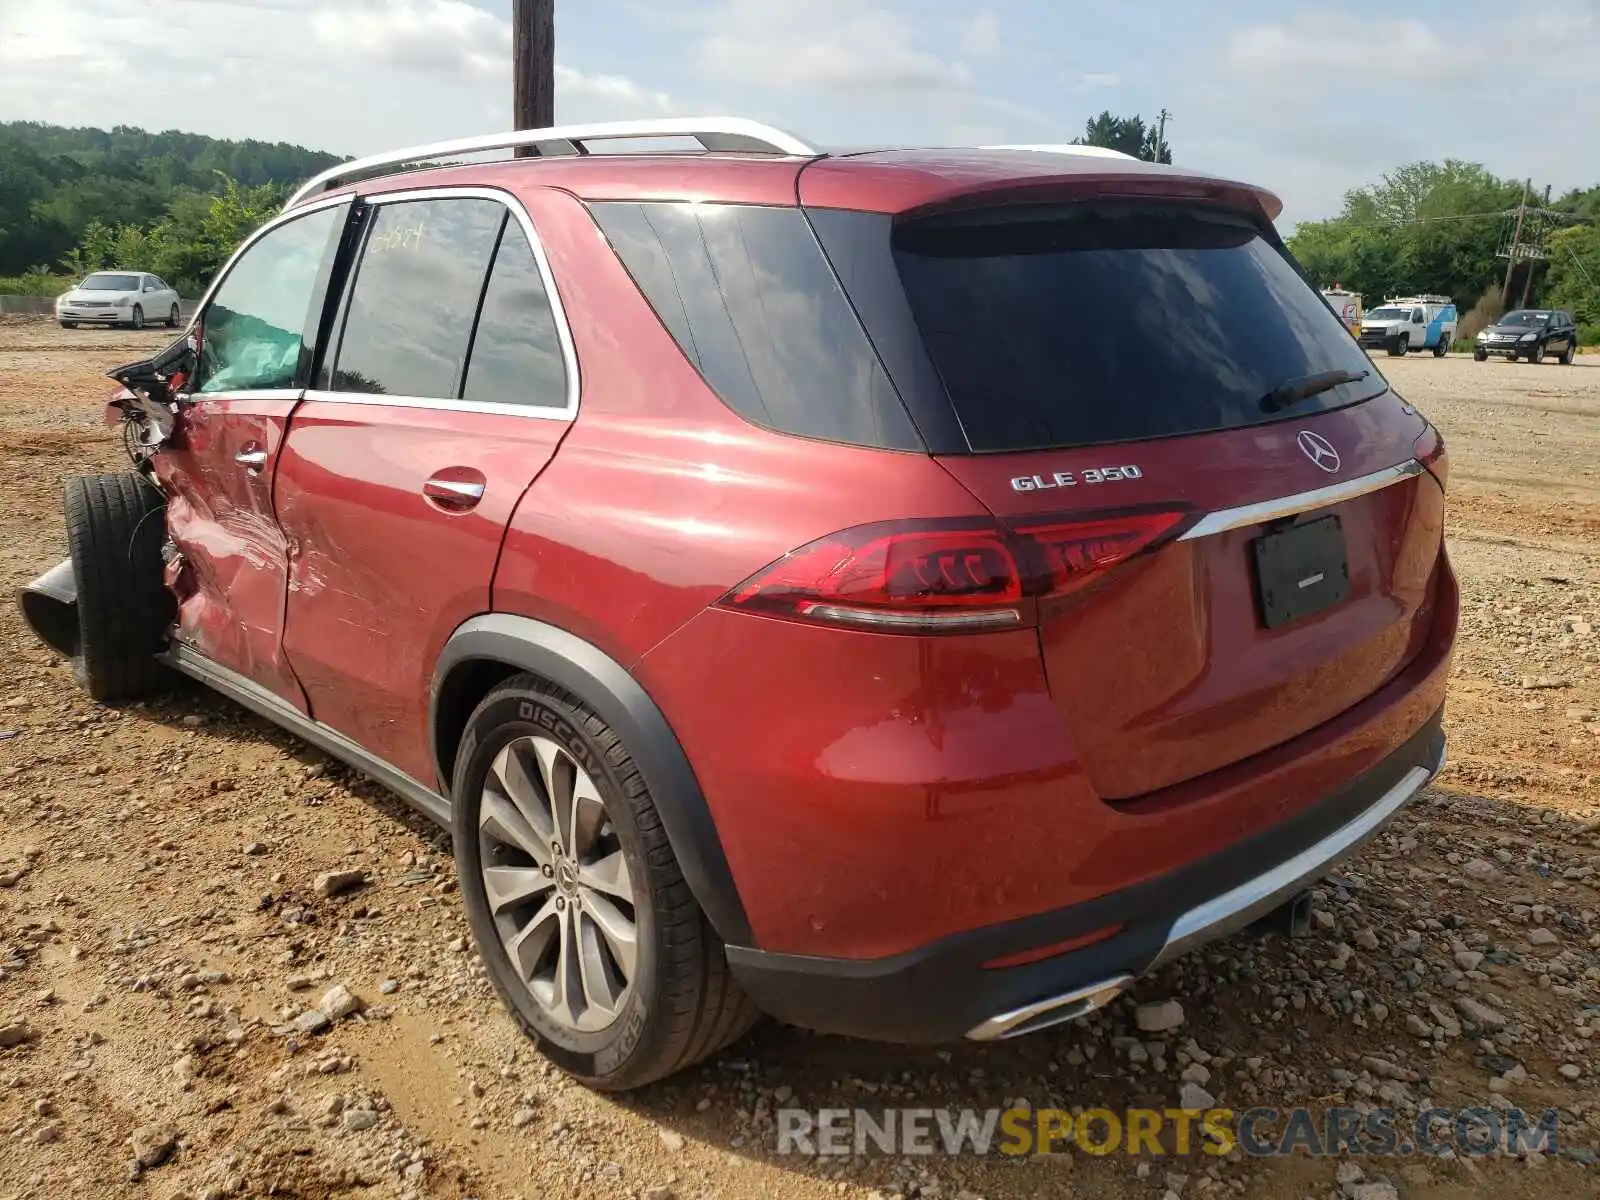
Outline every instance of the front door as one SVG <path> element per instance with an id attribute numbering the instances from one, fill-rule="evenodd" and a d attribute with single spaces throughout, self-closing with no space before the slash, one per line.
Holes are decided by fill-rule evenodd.
<path id="1" fill-rule="evenodd" d="M 435 786 L 427 733 L 428 694 L 435 661 L 445 640 L 461 622 L 490 608 L 490 586 L 505 529 L 517 502 L 554 453 L 574 411 L 577 381 L 559 304 L 535 254 L 532 227 L 516 201 L 498 193 L 430 191 L 426 196 L 370 197 L 363 245 L 335 321 L 343 330 L 291 424 L 276 483 L 277 512 L 291 551 L 284 648 L 315 717 L 427 786 Z"/>
<path id="2" fill-rule="evenodd" d="M 168 496 L 167 525 L 179 557 L 168 573 L 178 601 L 176 640 L 304 710 L 304 697 L 282 654 L 281 641 L 287 572 L 286 544 L 274 513 L 273 478 L 291 413 L 306 388 L 330 266 L 350 207 L 346 204 L 325 207 L 268 228 L 235 257 L 205 305 L 196 324 L 199 353 L 189 393 L 179 397 L 180 412 L 174 438 L 155 459 L 155 469 Z"/>

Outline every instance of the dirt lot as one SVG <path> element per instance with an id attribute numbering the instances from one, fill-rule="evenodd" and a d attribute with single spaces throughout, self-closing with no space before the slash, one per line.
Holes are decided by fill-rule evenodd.
<path id="1" fill-rule="evenodd" d="M 8 604 L 0 618 L 0 1123 L 0 1196 L 591 1197 L 1150 1197 L 1600 1197 L 1600 1037 L 1600 460 L 1600 359 L 1565 368 L 1422 358 L 1379 365 L 1446 433 L 1453 455 L 1450 542 L 1463 587 L 1463 624 L 1449 715 L 1451 763 L 1438 785 L 1353 864 L 1321 886 L 1314 936 L 1294 942 L 1232 942 L 1175 964 L 1139 985 L 1136 1001 L 1182 998 L 1182 1027 L 1137 1038 L 1132 1000 L 1093 1020 L 998 1046 L 906 1049 L 823 1038 L 767 1024 L 722 1059 L 625 1100 L 596 1097 L 552 1074 L 502 1015 L 468 948 L 445 840 L 362 780 L 223 701 L 192 687 L 147 708 L 97 710 L 75 690 L 68 670 L 29 636 Z M 1015 1097 L 1039 1107 L 1173 1105 L 1186 1081 L 1239 1110 L 1258 1104 L 1559 1108 L 1559 1156 L 1362 1159 L 1365 1181 L 1333 1160 L 1098 1156 L 810 1159 L 775 1154 L 774 1108 L 989 1107 Z M 0 327 L 0 581 L 8 593 L 64 554 L 58 495 L 64 477 L 119 466 L 121 452 L 99 422 L 105 370 L 164 339 L 10 320 Z M 340 982 L 367 1006 L 319 1034 L 281 1032 Z M 364 869 L 367 886 L 336 898 L 317 894 L 319 872 Z"/>

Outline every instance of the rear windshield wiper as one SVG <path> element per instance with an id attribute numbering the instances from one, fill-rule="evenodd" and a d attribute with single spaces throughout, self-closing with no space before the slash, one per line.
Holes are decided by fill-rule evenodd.
<path id="1" fill-rule="evenodd" d="M 1344 384 L 1359 382 L 1370 375 L 1370 371 L 1364 370 L 1357 372 L 1339 369 L 1293 378 L 1278 385 L 1260 399 L 1260 408 L 1265 413 L 1273 413 L 1300 401 L 1322 393 Z"/>

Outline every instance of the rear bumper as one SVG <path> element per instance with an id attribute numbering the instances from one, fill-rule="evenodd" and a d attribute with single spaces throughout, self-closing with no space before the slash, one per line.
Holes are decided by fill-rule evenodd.
<path id="1" fill-rule="evenodd" d="M 894 1042 L 927 1043 L 1012 1036 L 1087 1012 L 1116 997 L 1133 979 L 1169 959 L 1253 922 L 1300 891 L 1358 848 L 1402 808 L 1440 769 L 1445 755 L 1441 708 L 1404 744 L 1346 786 L 1281 822 L 1177 870 L 1070 907 L 952 936 L 901 955 L 871 960 L 837 959 L 728 947 L 729 960 L 737 979 L 759 1006 L 779 1019 L 822 1031 Z M 987 970 L 981 964 L 1041 947 L 1080 940 L 1110 928 L 1120 930 L 1087 946 L 1024 965 Z"/>

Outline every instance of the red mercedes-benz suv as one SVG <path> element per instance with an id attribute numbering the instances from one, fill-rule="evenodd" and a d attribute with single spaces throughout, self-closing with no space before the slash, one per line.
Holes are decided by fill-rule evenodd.
<path id="1" fill-rule="evenodd" d="M 1286 253 L 1272 226 L 1280 203 L 1259 188 L 1073 147 L 897 149 L 831 154 L 748 120 L 717 119 L 560 128 L 418 148 L 347 164 L 313 181 L 235 254 L 178 344 L 114 374 L 133 471 L 72 481 L 64 499 L 72 558 L 29 587 L 23 608 L 96 700 L 126 701 L 187 673 L 373 776 L 451 829 L 465 906 L 483 960 L 506 1005 L 552 1060 L 593 1086 L 621 1089 L 661 1077 L 728 1044 L 762 1012 L 817 1029 L 900 1041 L 1006 1038 L 1104 1005 L 1144 971 L 1209 938 L 1300 910 L 1305 887 L 1391 816 L 1435 774 L 1458 595 L 1442 539 L 1446 455 L 1438 433 L 1386 383 Z M 512 148 L 515 159 L 461 164 L 468 152 Z"/>

